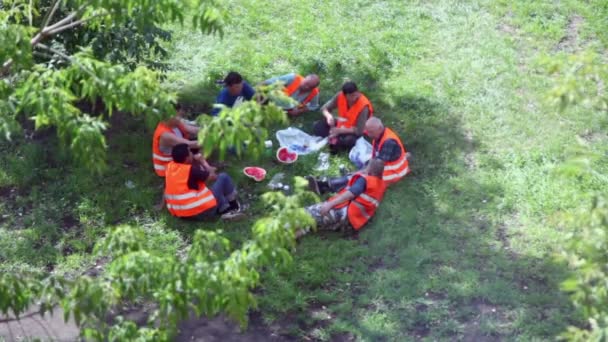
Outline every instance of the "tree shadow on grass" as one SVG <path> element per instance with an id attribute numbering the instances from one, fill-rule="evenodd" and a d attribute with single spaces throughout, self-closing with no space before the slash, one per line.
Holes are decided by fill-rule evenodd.
<path id="1" fill-rule="evenodd" d="M 406 119 L 391 117 L 386 120 L 405 132 L 405 143 L 415 156 L 411 164 L 413 174 L 389 190 L 373 225 L 365 232 L 362 240 L 369 245 L 370 274 L 365 281 L 368 291 L 367 298 L 383 298 L 360 313 L 362 318 L 367 314 L 384 317 L 386 320 L 363 320 L 354 325 L 364 335 L 386 337 L 386 325 L 395 324 L 410 337 L 457 338 L 472 341 L 519 337 L 528 338 L 551 338 L 563 331 L 568 323 L 572 321 L 570 304 L 566 296 L 559 291 L 558 284 L 565 276 L 565 269 L 550 259 L 515 253 L 510 245 L 509 226 L 513 214 L 500 208 L 500 204 L 504 191 L 502 184 L 495 180 L 478 178 L 476 156 L 479 144 L 443 106 L 415 97 L 405 97 L 396 102 Z M 366 298 L 360 303 L 366 305 Z"/>
<path id="2" fill-rule="evenodd" d="M 356 240 L 329 234 L 306 237 L 298 248 L 293 269 L 282 273 L 271 272 L 262 286 L 261 311 L 283 326 L 282 333 L 288 336 L 295 329 L 312 339 L 318 331 L 319 323 L 310 317 L 310 308 L 325 304 L 334 318 L 330 326 L 324 325 L 325 332 L 335 338 L 346 332 L 372 339 L 448 338 L 474 341 L 507 338 L 552 338 L 572 322 L 571 306 L 566 296 L 558 290 L 558 283 L 565 277 L 565 269 L 550 259 L 514 253 L 509 241 L 510 213 L 499 206 L 505 190 L 498 181 L 477 178 L 476 150 L 481 146 L 444 105 L 416 96 L 405 96 L 397 100 L 394 108 L 380 102 L 377 107 L 387 109 L 383 121 L 401 135 L 406 146 L 415 155 L 410 165 L 414 172 L 389 189 L 375 218 L 359 235 Z M 293 317 L 289 323 L 276 315 Z"/>

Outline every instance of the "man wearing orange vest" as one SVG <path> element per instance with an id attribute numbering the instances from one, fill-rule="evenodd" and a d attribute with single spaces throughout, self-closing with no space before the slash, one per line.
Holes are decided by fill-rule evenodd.
<path id="1" fill-rule="evenodd" d="M 373 108 L 369 100 L 358 89 L 355 83 L 348 81 L 342 86 L 342 90 L 338 93 L 321 108 L 325 119 L 315 122 L 313 130 L 315 135 L 325 137 L 329 137 L 329 143 L 330 151 L 334 153 L 343 150 L 348 150 L 354 146 L 357 139 L 363 135 L 364 127 L 366 120 L 373 115 Z M 330 112 L 336 108 L 338 113 L 337 118 L 334 118 Z"/>
<path id="2" fill-rule="evenodd" d="M 176 144 L 172 150 L 172 160 L 167 164 L 165 180 L 164 200 L 167 208 L 172 215 L 181 218 L 200 220 L 219 215 L 224 219 L 233 219 L 245 217 L 237 200 L 237 194 L 234 183 L 226 173 L 221 173 L 216 176 L 214 172 L 208 170 L 194 158 L 188 144 Z M 206 185 L 206 181 L 216 179 L 215 183 L 209 189 Z"/>
<path id="3" fill-rule="evenodd" d="M 161 177 L 165 177 L 166 166 L 172 160 L 171 153 L 173 147 L 178 144 L 186 144 L 192 149 L 199 149 L 198 141 L 189 139 L 196 139 L 199 129 L 197 126 L 191 125 L 182 121 L 184 111 L 180 104 L 176 104 L 176 116 L 160 122 L 156 128 L 153 136 L 152 157 L 154 170 L 157 175 Z M 203 159 L 198 154 L 196 158 L 200 160 L 207 169 L 214 169 Z"/>
<path id="4" fill-rule="evenodd" d="M 323 230 L 337 230 L 345 227 L 349 227 L 356 231 L 360 230 L 374 215 L 383 198 L 386 189 L 386 185 L 382 178 L 384 163 L 378 159 L 372 159 L 367 168 L 354 174 L 350 179 L 347 186 L 336 194 L 324 202 L 307 207 L 306 210 L 315 220 L 317 224 L 317 228 Z M 295 233 L 298 238 L 308 233 L 309 229 L 300 229 Z"/>
<path id="5" fill-rule="evenodd" d="M 380 119 L 373 117 L 368 119 L 365 125 L 366 134 L 373 139 L 372 146 L 372 153 L 371 158 L 382 160 L 384 163 L 383 179 L 388 186 L 397 182 L 409 173 L 409 163 L 408 159 L 409 155 L 397 134 L 388 128 L 385 128 Z M 352 176 L 351 174 L 330 178 L 324 177 L 317 179 L 311 176 L 305 176 L 309 183 L 309 189 L 318 194 L 322 194 L 328 192 L 335 192 L 344 188 L 349 182 Z M 369 168 L 369 163 L 365 168 Z"/>
<path id="6" fill-rule="evenodd" d="M 398 135 L 390 129 L 385 127 L 378 117 L 373 117 L 367 120 L 365 127 L 366 135 L 373 139 L 372 146 L 372 154 L 371 158 L 376 158 L 384 161 L 384 167 L 383 180 L 389 185 L 393 184 L 402 179 L 405 175 L 409 173 L 409 169 L 408 154 Z"/>
<path id="7" fill-rule="evenodd" d="M 297 105 L 290 104 L 276 103 L 276 104 L 286 110 L 287 113 L 292 116 L 296 116 L 308 111 L 313 111 L 318 109 L 319 105 L 319 94 L 320 92 L 318 87 L 320 82 L 319 78 L 316 74 L 311 74 L 304 77 L 298 74 L 291 73 L 286 75 L 276 77 L 266 80 L 261 84 L 268 85 L 280 82 L 284 85 L 284 90 L 285 94 L 297 102 Z"/>

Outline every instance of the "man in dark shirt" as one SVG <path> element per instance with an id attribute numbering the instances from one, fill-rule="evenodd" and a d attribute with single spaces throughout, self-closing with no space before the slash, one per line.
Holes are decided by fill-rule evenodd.
<path id="1" fill-rule="evenodd" d="M 203 163 L 204 160 L 200 154 L 193 155 L 187 144 L 178 144 L 172 148 L 172 157 L 175 162 L 179 163 L 192 164 L 187 182 L 188 188 L 192 190 L 199 190 L 199 182 L 215 181 L 210 189 L 217 202 L 216 207 L 208 210 L 198 215 L 190 218 L 196 220 L 205 219 L 216 215 L 220 215 L 222 219 L 230 219 L 232 220 L 244 217 L 241 206 L 237 199 L 238 195 L 235 185 L 230 176 L 225 173 L 216 174 L 216 169 L 212 167 L 205 167 Z"/>
<path id="2" fill-rule="evenodd" d="M 401 148 L 396 140 L 391 138 L 385 141 L 381 149 L 379 144 L 377 143 L 373 145 L 375 149 L 376 154 L 376 158 L 380 159 L 386 162 L 391 162 L 396 160 L 400 158 L 402 152 Z M 385 128 L 383 124 L 379 118 L 375 117 L 371 117 L 366 121 L 365 126 L 365 134 L 377 142 L 380 141 L 385 132 Z"/>
<path id="3" fill-rule="evenodd" d="M 248 101 L 252 99 L 255 94 L 255 90 L 245 81 L 239 73 L 232 71 L 228 73 L 223 82 L 224 87 L 216 99 L 216 104 L 221 104 L 227 107 L 231 108 L 240 104 L 244 101 Z M 217 107 L 212 110 L 211 115 L 216 117 L 220 112 L 222 107 Z"/>
<path id="4" fill-rule="evenodd" d="M 310 176 L 306 177 L 309 182 L 309 186 L 310 190 L 319 194 L 329 192 L 335 192 L 345 187 L 352 175 L 344 175 L 344 176 L 328 178 L 329 177 L 322 177 L 322 179 L 316 179 Z M 376 148 L 376 158 L 386 163 L 395 161 L 401 157 L 402 151 L 397 141 L 393 139 L 387 139 L 380 149 L 379 144 L 374 144 L 374 148 Z M 372 137 L 375 141 L 379 141 L 384 131 L 384 126 L 381 121 L 381 120 L 376 117 L 372 117 L 367 120 L 365 124 L 365 130 L 366 134 Z M 365 168 L 366 168 L 370 165 L 368 164 Z"/>

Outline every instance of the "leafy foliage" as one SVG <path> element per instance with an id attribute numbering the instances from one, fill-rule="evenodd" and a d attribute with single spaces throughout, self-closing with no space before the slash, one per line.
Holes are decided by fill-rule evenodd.
<path id="1" fill-rule="evenodd" d="M 558 258 L 566 263 L 571 271 L 570 276 L 561 285 L 561 289 L 570 294 L 570 298 L 586 320 L 587 326 L 570 326 L 561 338 L 572 341 L 602 341 L 608 339 L 608 204 L 605 191 L 585 193 L 584 196 L 592 197 L 592 203 L 565 215 L 565 225 L 569 232 L 565 244 L 559 248 Z M 599 55 L 589 51 L 565 57 L 548 60 L 549 71 L 560 76 L 556 86 L 550 92 L 550 97 L 557 100 L 562 111 L 569 107 L 581 106 L 596 108 L 602 112 L 608 111 L 608 97 L 603 87 L 608 80 L 608 68 Z M 595 167 L 605 157 L 591 150 L 585 144 L 575 148 L 575 155 L 559 169 L 563 174 L 580 179 L 595 179 L 604 189 L 606 185 L 605 173 Z"/>
<path id="2" fill-rule="evenodd" d="M 83 276 L 72 279 L 53 275 L 45 277 L 39 274 L 19 275 L 6 273 L 0 276 L 0 312 L 18 315 L 39 300 L 43 314 L 59 303 L 64 311 L 65 319 L 73 317 L 76 323 L 83 328 L 83 336 L 97 340 L 168 340 L 175 333 L 178 321 L 187 318 L 192 310 L 196 315 L 214 316 L 221 312 L 225 312 L 245 326 L 247 322 L 246 312 L 257 303 L 251 291 L 260 281 L 259 268 L 272 265 L 288 265 L 292 260 L 289 252 L 294 246 L 294 229 L 303 226 L 314 226 L 314 221 L 302 208 L 302 201 L 312 196 L 303 190 L 305 181 L 298 179 L 295 195 L 287 196 L 281 193 L 268 193 L 263 198 L 272 208 L 270 215 L 257 221 L 253 228 L 253 238 L 247 241 L 238 249 L 232 251 L 230 243 L 220 232 L 197 231 L 190 245 L 182 253 L 168 254 L 159 252 L 147 244 L 146 234 L 141 228 L 125 225 L 119 226 L 95 246 L 97 252 L 111 258 L 102 277 L 94 278 Z M 133 323 L 119 316 L 112 326 L 107 326 L 104 320 L 110 309 L 121 303 L 134 303 L 142 301 L 154 304 L 154 309 L 148 320 L 148 326 L 140 328 Z"/>
<path id="3" fill-rule="evenodd" d="M 234 108 L 223 107 L 219 115 L 210 119 L 206 116 L 199 117 L 201 128 L 198 139 L 205 155 L 209 155 L 215 151 L 219 152 L 220 158 L 224 158 L 227 150 L 233 148 L 239 156 L 244 153 L 253 158 L 260 155 L 264 149 L 264 142 L 268 136 L 268 127 L 287 122 L 286 116 L 284 111 L 272 102 L 262 106 L 256 101 L 248 101 Z M 278 84 L 271 86 L 262 86 L 256 87 L 256 96 L 261 99 L 265 99 L 269 97 L 286 101 L 294 101 L 282 92 L 282 86 Z"/>
<path id="4" fill-rule="evenodd" d="M 63 145 L 69 147 L 76 161 L 96 171 L 100 171 L 104 168 L 106 143 L 103 133 L 107 126 L 105 116 L 83 111 L 77 104 L 102 102 L 110 115 L 115 110 L 144 115 L 151 123 L 174 112 L 171 105 L 176 96 L 160 87 L 160 74 L 138 65 L 142 58 L 160 56 L 167 52 L 155 41 L 156 37 L 169 38 L 168 33 L 159 29 L 159 25 L 175 22 L 183 23 L 184 17 L 193 7 L 199 9 L 193 16 L 200 30 L 207 33 L 221 32 L 224 12 L 214 0 L 188 2 L 169 0 L 151 2 L 142 0 L 120 1 L 116 0 L 40 1 L 11 0 L 2 3 L 0 14 L 0 130 L 8 139 L 26 119 L 34 120 L 37 129 L 55 126 Z M 54 21 L 55 16 L 63 19 Z"/>
<path id="5" fill-rule="evenodd" d="M 584 328 L 571 326 L 562 336 L 568 340 L 575 341 L 602 341 L 608 339 L 608 218 L 608 202 L 604 196 L 598 196 L 593 199 L 593 203 L 569 218 L 568 225 L 574 228 L 568 237 L 568 242 L 563 248 L 559 257 L 566 262 L 573 272 L 569 278 L 562 283 L 562 289 L 570 294 L 572 300 L 576 307 L 580 309 L 587 320 L 588 325 Z"/>
<path id="6" fill-rule="evenodd" d="M 604 111 L 608 111 L 608 93 L 605 88 L 608 81 L 608 66 L 601 56 L 592 51 L 587 51 L 567 56 L 563 58 L 547 58 L 546 63 L 550 73 L 559 75 L 559 80 L 549 93 L 550 97 L 557 100 L 562 110 L 569 106 L 579 105 L 577 104 L 592 106 Z"/>

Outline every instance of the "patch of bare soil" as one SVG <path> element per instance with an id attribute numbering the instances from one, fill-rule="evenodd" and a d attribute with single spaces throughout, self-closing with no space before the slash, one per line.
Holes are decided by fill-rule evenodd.
<path id="1" fill-rule="evenodd" d="M 495 334 L 488 335 L 487 333 L 483 332 L 480 326 L 481 319 L 485 316 L 495 316 L 500 317 L 501 313 L 497 307 L 481 299 L 475 299 L 469 304 L 473 307 L 474 316 L 465 323 L 463 341 L 468 342 L 480 342 L 501 340 L 501 337 Z"/>
<path id="2" fill-rule="evenodd" d="M 471 131 L 467 131 L 465 134 L 465 142 L 466 144 L 465 149 L 465 153 L 464 160 L 465 158 L 465 163 L 468 169 L 475 169 L 477 166 L 477 161 L 474 154 L 475 146 L 473 135 Z"/>
<path id="3" fill-rule="evenodd" d="M 179 328 L 179 333 L 175 340 L 178 342 L 195 341 L 204 342 L 232 342 L 243 341 L 247 342 L 264 341 L 290 341 L 291 339 L 281 336 L 272 329 L 264 324 L 261 314 L 257 313 L 252 313 L 249 317 L 249 324 L 246 330 L 242 331 L 238 325 L 233 321 L 222 316 L 211 319 L 205 318 L 192 318 L 182 323 Z"/>
<path id="4" fill-rule="evenodd" d="M 38 314 L 38 308 L 34 307 L 18 319 L 13 316 L 0 316 L 0 340 L 9 342 L 18 341 L 43 340 L 44 341 L 75 341 L 79 340 L 79 330 L 72 319 L 65 323 L 63 319 L 63 311 L 60 309 L 55 309 L 52 316 L 48 314 L 42 317 Z"/>
<path id="5" fill-rule="evenodd" d="M 566 29 L 566 33 L 564 37 L 563 36 L 553 50 L 558 51 L 564 51 L 571 52 L 576 51 L 579 47 L 579 34 L 580 28 L 584 21 L 583 16 L 575 15 L 570 18 Z"/>

